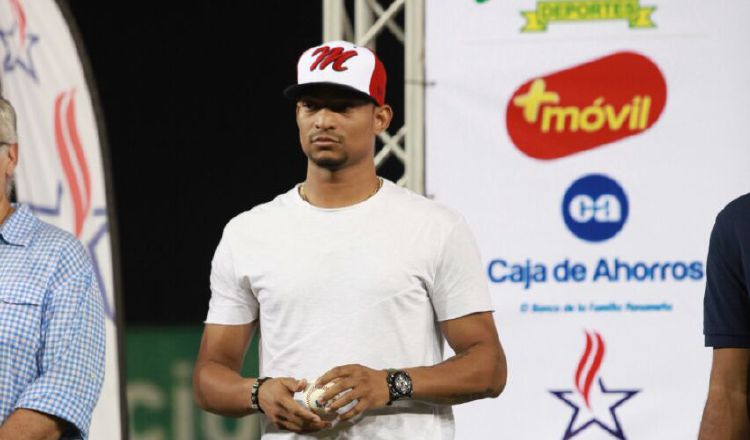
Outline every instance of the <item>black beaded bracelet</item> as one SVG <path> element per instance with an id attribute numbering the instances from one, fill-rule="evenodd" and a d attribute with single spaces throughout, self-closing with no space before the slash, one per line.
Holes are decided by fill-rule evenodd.
<path id="1" fill-rule="evenodd" d="M 250 398 L 251 408 L 262 413 L 264 413 L 263 409 L 260 407 L 258 399 L 259 387 L 267 380 L 272 378 L 269 377 L 257 378 L 256 382 L 252 385 Z"/>

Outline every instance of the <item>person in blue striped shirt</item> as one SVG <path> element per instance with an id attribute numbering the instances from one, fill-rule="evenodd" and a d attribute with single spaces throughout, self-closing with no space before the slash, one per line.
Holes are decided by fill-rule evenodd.
<path id="1" fill-rule="evenodd" d="M 27 205 L 10 203 L 14 171 L 18 162 L 19 147 L 17 142 L 15 112 L 9 102 L 0 97 L 0 440 L 87 439 L 92 413 L 98 399 L 104 378 L 105 336 L 103 306 L 92 264 L 84 248 L 74 236 L 36 218 Z"/>

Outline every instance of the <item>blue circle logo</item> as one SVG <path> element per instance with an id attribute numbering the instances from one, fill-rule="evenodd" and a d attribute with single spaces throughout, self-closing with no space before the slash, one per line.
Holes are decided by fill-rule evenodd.
<path id="1" fill-rule="evenodd" d="M 591 242 L 600 242 L 612 238 L 622 229 L 627 219 L 629 211 L 628 200 L 621 186 L 614 180 L 602 174 L 589 174 L 572 183 L 565 193 L 562 204 L 563 218 L 570 231 L 579 238 Z"/>

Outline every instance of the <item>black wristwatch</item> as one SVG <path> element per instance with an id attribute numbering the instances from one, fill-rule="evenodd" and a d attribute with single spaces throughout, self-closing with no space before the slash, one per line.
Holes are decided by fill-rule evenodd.
<path id="1" fill-rule="evenodd" d="M 387 369 L 387 378 L 386 378 L 389 391 L 389 400 L 386 405 L 390 405 L 395 401 L 403 399 L 411 398 L 412 394 L 412 382 L 411 378 L 407 372 L 402 370 Z"/>

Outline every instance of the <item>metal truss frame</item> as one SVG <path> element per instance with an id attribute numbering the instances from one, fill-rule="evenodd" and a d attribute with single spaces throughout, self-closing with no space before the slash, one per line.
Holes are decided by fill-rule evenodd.
<path id="1" fill-rule="evenodd" d="M 389 158 L 394 157 L 404 165 L 404 173 L 396 183 L 424 195 L 425 178 L 424 167 L 424 97 L 425 93 L 424 54 L 424 0 L 353 0 L 353 17 L 349 17 L 344 0 L 323 0 L 323 41 L 343 39 L 374 49 L 378 36 L 387 31 L 404 44 L 404 125 L 392 133 L 384 132 L 380 136 L 383 145 L 374 158 L 377 169 Z M 405 15 L 403 28 L 394 18 L 403 10 Z"/>

